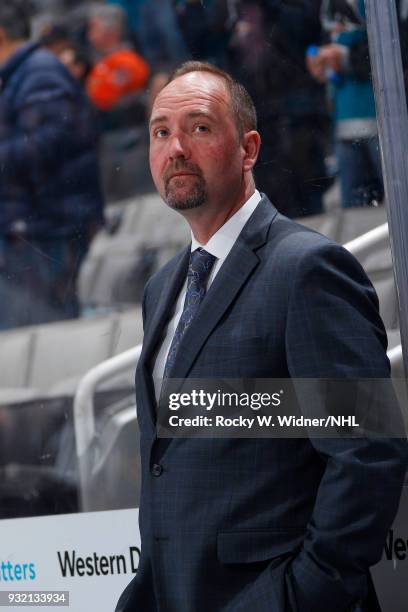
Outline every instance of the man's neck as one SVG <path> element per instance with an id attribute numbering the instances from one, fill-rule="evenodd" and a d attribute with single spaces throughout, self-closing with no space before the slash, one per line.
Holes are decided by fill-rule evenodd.
<path id="1" fill-rule="evenodd" d="M 186 212 L 185 216 L 190 226 L 192 232 L 195 238 L 200 244 L 205 245 L 216 232 L 244 205 L 253 194 L 255 190 L 255 185 L 252 180 L 246 187 L 244 193 L 233 202 L 230 207 L 218 207 L 213 210 L 205 206 Z"/>
<path id="2" fill-rule="evenodd" d="M 124 41 L 120 40 L 119 41 L 115 39 L 112 43 L 106 45 L 101 53 L 100 52 L 101 57 L 105 57 L 114 53 L 126 47 L 126 45 Z"/>
<path id="3" fill-rule="evenodd" d="M 3 42 L 0 48 L 0 65 L 5 64 L 14 53 L 28 41 L 24 40 L 19 40 L 17 41 L 11 41 Z"/>

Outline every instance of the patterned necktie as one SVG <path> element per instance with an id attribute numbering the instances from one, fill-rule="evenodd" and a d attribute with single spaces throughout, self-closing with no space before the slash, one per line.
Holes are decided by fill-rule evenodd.
<path id="1" fill-rule="evenodd" d="M 164 370 L 163 379 L 168 378 L 175 361 L 176 356 L 182 339 L 185 333 L 195 316 L 206 293 L 206 286 L 209 275 L 216 259 L 215 257 L 201 248 L 200 248 L 191 253 L 187 279 L 187 288 L 183 311 L 173 337 L 171 345 L 168 354 Z"/>

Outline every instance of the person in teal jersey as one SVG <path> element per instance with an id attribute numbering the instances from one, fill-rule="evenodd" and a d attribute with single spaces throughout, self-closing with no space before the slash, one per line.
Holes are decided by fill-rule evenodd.
<path id="1" fill-rule="evenodd" d="M 332 43 L 319 47 L 317 53 L 309 54 L 307 61 L 310 72 L 320 82 L 330 82 L 333 97 L 335 138 L 342 197 L 342 206 L 346 208 L 366 205 L 383 198 L 383 186 L 376 118 L 374 95 L 369 66 L 364 4 L 363 0 L 355 0 L 351 2 L 344 0 L 327 0 L 322 7 L 322 17 L 323 25 L 330 35 Z M 363 55 L 360 50 L 367 50 Z"/>

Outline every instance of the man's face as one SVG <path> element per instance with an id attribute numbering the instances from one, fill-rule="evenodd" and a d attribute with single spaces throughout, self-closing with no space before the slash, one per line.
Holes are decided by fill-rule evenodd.
<path id="1" fill-rule="evenodd" d="M 158 95 L 153 106 L 150 123 L 150 167 L 157 190 L 170 207 L 182 211 L 207 205 L 228 208 L 241 187 L 243 172 L 242 164 L 244 153 L 239 140 L 237 127 L 233 119 L 229 94 L 221 78 L 206 72 L 192 72 L 177 78 L 164 88 Z"/>
<path id="2" fill-rule="evenodd" d="M 112 31 L 106 25 L 103 20 L 98 17 L 94 16 L 90 18 L 88 26 L 87 36 L 90 43 L 94 48 L 97 52 L 102 53 L 111 45 Z"/>

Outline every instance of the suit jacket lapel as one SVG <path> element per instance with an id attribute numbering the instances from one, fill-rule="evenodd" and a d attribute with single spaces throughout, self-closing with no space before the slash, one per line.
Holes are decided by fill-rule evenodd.
<path id="1" fill-rule="evenodd" d="M 186 332 L 180 345 L 171 375 L 172 378 L 186 378 L 194 361 L 206 340 L 251 274 L 259 263 L 259 259 L 255 252 L 266 241 L 271 222 L 277 214 L 276 210 L 264 195 L 261 201 L 242 231 L 239 237 L 213 282 L 194 320 Z"/>
<path id="2" fill-rule="evenodd" d="M 157 307 L 150 325 L 149 325 L 144 338 L 142 352 L 140 357 L 139 366 L 143 370 L 143 374 L 138 383 L 143 385 L 142 396 L 149 398 L 148 405 L 150 410 L 151 426 L 154 427 L 156 418 L 156 406 L 155 393 L 152 375 L 151 360 L 157 347 L 164 330 L 166 324 L 173 311 L 177 297 L 182 287 L 186 277 L 191 247 L 190 244 L 181 254 L 173 270 L 169 275 L 163 287 Z"/>
<path id="3" fill-rule="evenodd" d="M 190 245 L 181 253 L 180 257 L 173 270 L 169 275 L 161 292 L 159 302 L 152 321 L 145 336 L 143 349 L 141 357 L 146 361 L 150 360 L 160 338 L 163 332 L 164 327 L 170 316 L 174 308 L 176 300 L 186 278 L 191 247 Z"/>

